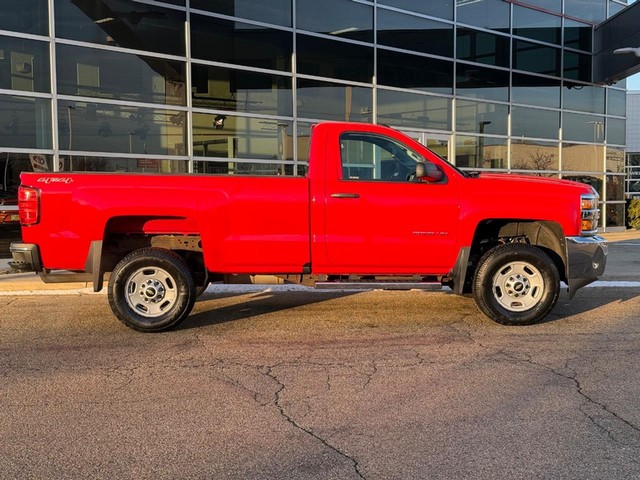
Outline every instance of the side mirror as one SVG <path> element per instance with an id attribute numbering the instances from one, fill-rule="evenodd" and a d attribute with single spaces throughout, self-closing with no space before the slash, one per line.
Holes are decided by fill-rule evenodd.
<path id="1" fill-rule="evenodd" d="M 444 178 L 444 172 L 436 165 L 432 163 L 428 162 L 420 162 L 416 164 L 416 172 L 415 176 L 418 181 L 427 182 L 441 182 Z"/>

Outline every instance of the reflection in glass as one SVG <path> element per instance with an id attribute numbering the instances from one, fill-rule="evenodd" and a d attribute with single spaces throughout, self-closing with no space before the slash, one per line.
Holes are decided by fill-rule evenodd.
<path id="1" fill-rule="evenodd" d="M 104 3 L 93 0 L 55 0 L 56 36 L 69 39 L 94 43 L 183 56 L 185 55 L 185 12 L 127 0 L 110 0 L 107 8 Z"/>
<path id="2" fill-rule="evenodd" d="M 297 59 L 298 73 L 313 75 L 345 80 L 357 81 L 371 84 L 373 76 L 373 48 L 359 45 L 299 34 L 297 38 Z"/>
<path id="3" fill-rule="evenodd" d="M 469 65 L 459 62 L 457 66 L 456 89 L 456 95 L 491 100 L 508 101 L 509 72 L 490 68 L 480 67 L 476 65 Z"/>
<path id="4" fill-rule="evenodd" d="M 610 17 L 621 11 L 625 8 L 625 5 L 609 0 L 609 8 L 608 17 Z"/>
<path id="5" fill-rule="evenodd" d="M 607 121 L 607 143 L 613 145 L 625 145 L 626 141 L 626 121 L 622 119 L 608 118 Z"/>
<path id="6" fill-rule="evenodd" d="M 591 81 L 592 56 L 589 54 L 579 54 L 565 50 L 564 57 L 564 65 L 563 69 L 564 77 L 568 79 L 572 79 L 587 82 Z"/>
<path id="7" fill-rule="evenodd" d="M 316 0 L 297 0 L 296 6 L 297 24 L 298 29 L 333 35 L 339 37 L 373 43 L 373 10 L 372 6 L 356 3 L 349 0 L 324 0 L 320 3 Z M 336 12 L 341 12 L 337 16 Z"/>
<path id="8" fill-rule="evenodd" d="M 219 115 L 214 113 L 209 114 L 193 113 L 193 148 L 195 157 L 220 158 L 226 160 L 215 162 L 196 162 L 196 173 L 222 173 L 264 175 L 285 175 L 285 165 L 293 165 L 293 122 L 259 118 L 231 116 L 224 116 L 224 121 L 220 126 Z"/>
<path id="9" fill-rule="evenodd" d="M 372 122 L 373 108 L 373 98 L 372 89 L 306 79 L 298 79 L 297 100 L 297 113 L 298 117 L 327 120 Z"/>
<path id="10" fill-rule="evenodd" d="M 49 43 L 11 37 L 0 36 L 0 51 L 3 55 L 0 59 L 0 88 L 7 89 L 34 92 L 50 92 Z"/>
<path id="11" fill-rule="evenodd" d="M 512 102 L 538 106 L 542 106 L 556 108 L 560 108 L 560 90 L 561 80 L 551 79 L 523 74 L 513 73 L 512 80 L 513 84 L 512 93 Z"/>
<path id="12" fill-rule="evenodd" d="M 185 146 L 185 129 L 184 112 L 160 109 L 154 109 L 96 103 L 60 101 L 58 105 L 59 144 L 61 150 L 95 152 L 130 153 L 160 155 L 186 155 Z"/>
<path id="13" fill-rule="evenodd" d="M 185 105 L 185 63 L 158 59 L 156 58 L 61 44 L 56 47 L 57 61 L 58 93 L 68 95 L 77 95 L 102 98 L 177 105 Z"/>
<path id="14" fill-rule="evenodd" d="M 622 116 L 626 116 L 626 92 L 623 90 L 611 89 L 607 89 L 608 93 L 608 103 L 607 112 L 609 115 Z"/>
<path id="15" fill-rule="evenodd" d="M 379 0 L 378 3 L 406 10 L 413 12 L 420 13 L 440 18 L 452 20 L 453 18 L 453 0 Z"/>
<path id="16" fill-rule="evenodd" d="M 437 93 L 444 93 L 451 94 L 453 89 L 453 62 L 397 52 L 378 48 L 377 50 L 378 84 L 427 91 Z"/>
<path id="17" fill-rule="evenodd" d="M 388 124 L 397 127 L 411 127 L 434 130 L 451 130 L 451 99 L 417 94 L 379 89 L 377 96 L 378 107 L 377 116 L 378 123 Z"/>
<path id="18" fill-rule="evenodd" d="M 254 0 L 190 0 L 190 8 L 204 10 L 226 15 L 249 19 L 263 22 L 286 26 L 291 26 L 291 0 L 270 0 L 267 2 L 257 2 Z"/>
<path id="19" fill-rule="evenodd" d="M 516 170 L 527 170 L 534 175 L 537 172 L 547 172 L 539 175 L 550 176 L 555 176 L 555 174 L 549 174 L 549 172 L 557 172 L 559 169 L 559 146 L 558 142 L 547 142 L 524 139 L 513 139 L 511 146 L 511 169 Z"/>
<path id="20" fill-rule="evenodd" d="M 607 5 L 606 1 L 600 0 L 565 0 L 564 13 L 568 16 L 595 23 L 599 23 L 606 19 L 606 11 Z"/>
<path id="21" fill-rule="evenodd" d="M 578 22 L 564 18 L 564 45 L 567 47 L 590 52 L 592 47 L 593 35 L 593 28 L 591 25 Z"/>
<path id="22" fill-rule="evenodd" d="M 191 15 L 191 46 L 193 58 L 278 70 L 290 71 L 293 46 L 293 40 L 291 32 L 257 26 L 240 22 L 236 22 L 197 15 Z"/>
<path id="23" fill-rule="evenodd" d="M 503 169 L 507 168 L 508 148 L 506 139 L 486 137 L 456 136 L 456 161 L 455 165 L 461 168 Z"/>
<path id="24" fill-rule="evenodd" d="M 117 158 L 83 154 L 81 155 L 65 155 L 61 156 L 62 165 L 65 171 L 69 170 L 77 172 L 115 172 L 122 173 L 126 172 L 141 173 L 165 173 L 172 174 L 188 172 L 188 160 L 170 159 L 163 159 L 143 157 L 135 158 Z"/>
<path id="25" fill-rule="evenodd" d="M 230 111 L 260 113 L 287 116 L 293 116 L 291 77 L 251 72 L 219 67 L 192 64 L 193 92 L 193 107 Z"/>
<path id="26" fill-rule="evenodd" d="M 508 37 L 470 29 L 457 27 L 457 58 L 463 60 L 508 68 L 510 65 L 510 42 Z"/>
<path id="27" fill-rule="evenodd" d="M 509 33 L 509 3 L 502 0 L 480 0 L 470 1 L 458 0 L 456 13 L 458 22 L 477 26 L 488 29 Z"/>
<path id="28" fill-rule="evenodd" d="M 559 122 L 560 116 L 558 111 L 536 109 L 516 106 L 513 106 L 511 111 L 512 129 L 511 133 L 513 138 L 521 137 L 530 138 L 540 138 L 559 139 Z"/>
<path id="29" fill-rule="evenodd" d="M 377 20 L 378 44 L 409 50 L 449 57 L 453 55 L 453 25 L 392 11 L 379 9 Z"/>
<path id="30" fill-rule="evenodd" d="M 611 173 L 624 174 L 625 172 L 625 152 L 624 148 L 608 147 L 606 151 L 606 171 Z"/>
<path id="31" fill-rule="evenodd" d="M 297 175 L 306 175 L 308 168 L 309 153 L 312 123 L 302 122 L 297 122 L 297 142 L 298 146 L 297 151 L 297 158 L 296 166 L 298 171 Z"/>
<path id="32" fill-rule="evenodd" d="M 562 0 L 520 0 L 519 3 L 532 5 L 531 6 L 559 13 L 563 12 L 562 11 Z"/>
<path id="33" fill-rule="evenodd" d="M 0 125 L 4 128 L 0 128 L 0 147 L 48 149 L 52 148 L 51 117 L 51 101 L 47 99 L 0 95 Z"/>
<path id="34" fill-rule="evenodd" d="M 625 226 L 625 215 L 626 207 L 625 203 L 617 203 L 613 204 L 606 204 L 606 227 L 618 227 Z M 609 182 L 607 182 L 607 188 L 609 188 Z M 621 179 L 619 183 L 622 183 Z M 615 187 L 617 191 L 617 187 Z"/>
<path id="35" fill-rule="evenodd" d="M 513 34 L 548 43 L 561 44 L 561 27 L 562 17 L 546 13 L 535 10 L 514 5 L 513 18 Z"/>
<path id="36" fill-rule="evenodd" d="M 603 145 L 594 145 L 563 143 L 562 148 L 562 170 L 574 172 L 602 172 L 605 152 Z M 590 183 L 586 181 L 579 176 L 569 176 L 574 180 L 583 181 L 583 183 Z M 602 198 L 602 186 L 601 183 L 596 186 Z"/>
<path id="37" fill-rule="evenodd" d="M 478 102 L 462 100 L 458 100 L 456 104 L 456 130 L 463 132 L 471 132 L 483 134 L 490 134 L 507 135 L 508 109 L 507 105 Z"/>
<path id="38" fill-rule="evenodd" d="M 604 122 L 604 117 L 592 115 L 583 115 L 563 112 L 563 139 L 571 141 L 594 142 L 594 143 L 603 142 L 605 133 Z"/>
<path id="39" fill-rule="evenodd" d="M 513 68 L 515 69 L 528 71 L 533 73 L 537 73 L 555 76 L 560 76 L 561 72 L 561 49 L 557 48 L 549 47 L 520 40 L 514 40 L 513 63 Z"/>
<path id="40" fill-rule="evenodd" d="M 24 33 L 40 35 L 48 35 L 48 0 L 23 0 L 15 1 L 5 0 L 0 2 L 0 30 L 18 31 Z"/>
<path id="41" fill-rule="evenodd" d="M 568 110 L 574 110 L 595 113 L 604 113 L 605 103 L 605 89 L 602 87 L 576 84 L 569 82 L 565 82 L 566 87 L 563 91 L 563 98 L 564 108 Z"/>

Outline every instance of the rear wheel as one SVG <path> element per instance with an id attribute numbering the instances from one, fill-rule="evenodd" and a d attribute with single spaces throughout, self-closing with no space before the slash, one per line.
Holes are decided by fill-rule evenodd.
<path id="1" fill-rule="evenodd" d="M 473 293 L 476 304 L 483 313 L 496 322 L 507 325 L 526 325 L 541 321 L 551 310 L 557 302 L 560 286 L 559 273 L 552 259 L 541 249 L 528 244 L 513 243 L 496 247 L 487 252 L 481 259 L 474 275 Z"/>
<path id="2" fill-rule="evenodd" d="M 111 309 L 118 319 L 130 328 L 143 332 L 158 332 L 174 327 L 187 317 L 193 307 L 196 296 L 194 281 L 186 262 L 177 254 L 172 251 L 158 248 L 145 248 L 132 252 L 117 264 L 110 277 L 108 288 L 108 298 Z"/>

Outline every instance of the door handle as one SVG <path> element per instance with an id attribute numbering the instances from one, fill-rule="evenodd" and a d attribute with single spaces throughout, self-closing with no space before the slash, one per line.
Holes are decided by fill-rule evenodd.
<path id="1" fill-rule="evenodd" d="M 330 195 L 332 199 L 333 198 L 360 198 L 360 195 L 356 193 L 334 193 Z"/>

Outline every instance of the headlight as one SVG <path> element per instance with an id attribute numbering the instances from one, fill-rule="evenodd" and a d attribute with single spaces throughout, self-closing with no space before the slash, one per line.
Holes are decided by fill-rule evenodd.
<path id="1" fill-rule="evenodd" d="M 581 235 L 594 235 L 597 231 L 600 212 L 598 206 L 598 202 L 599 198 L 597 194 L 585 194 L 581 195 Z"/>

